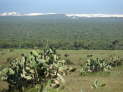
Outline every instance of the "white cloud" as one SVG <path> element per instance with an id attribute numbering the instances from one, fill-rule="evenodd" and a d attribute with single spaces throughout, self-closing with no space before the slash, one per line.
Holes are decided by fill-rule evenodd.
<path id="1" fill-rule="evenodd" d="M 123 14 L 64 14 L 68 17 L 89 17 L 87 18 L 94 17 L 123 17 Z"/>
<path id="2" fill-rule="evenodd" d="M 29 14 L 24 14 L 24 16 L 35 16 L 48 15 L 52 15 L 57 13 L 27 13 Z"/>
<path id="3" fill-rule="evenodd" d="M 12 11 L 14 12 L 8 12 L 0 13 L 0 16 L 20 16 L 20 14 L 19 13 Z"/>
<path id="4" fill-rule="evenodd" d="M 73 18 L 73 19 L 79 17 L 89 17 L 87 18 L 94 17 L 122 17 L 123 19 L 123 14 L 65 14 L 65 16 Z M 51 15 L 56 14 L 58 13 L 27 13 L 23 14 L 19 13 L 12 11 L 14 12 L 8 12 L 0 13 L 0 16 L 36 16 L 47 15 Z"/>
<path id="5" fill-rule="evenodd" d="M 27 14 L 22 15 L 24 16 L 36 16 L 45 15 L 42 13 L 29 13 Z"/>
<path id="6" fill-rule="evenodd" d="M 14 12 L 6 12 L 0 13 L 0 16 L 35 16 L 48 15 L 52 15 L 57 13 L 28 13 L 22 14 L 12 11 Z"/>

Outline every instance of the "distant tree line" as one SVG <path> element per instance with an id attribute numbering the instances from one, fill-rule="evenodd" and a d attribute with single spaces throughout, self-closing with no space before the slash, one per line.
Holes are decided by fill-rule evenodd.
<path id="1" fill-rule="evenodd" d="M 77 40 L 73 41 L 67 40 L 55 40 L 57 41 L 53 40 L 49 41 L 45 40 L 38 40 L 40 41 L 34 40 L 26 40 L 22 41 L 14 40 L 0 40 L 0 48 L 36 48 L 34 47 L 39 48 L 43 48 L 47 45 L 50 45 L 48 46 L 53 47 L 59 49 L 68 50 L 66 49 L 75 50 L 85 49 L 88 50 L 115 50 L 115 49 L 119 50 L 123 50 L 123 41 L 121 40 L 122 41 L 118 40 Z"/>

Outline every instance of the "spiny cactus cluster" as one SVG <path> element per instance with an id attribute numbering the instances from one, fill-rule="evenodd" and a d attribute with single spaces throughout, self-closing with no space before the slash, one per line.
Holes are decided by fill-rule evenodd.
<path id="1" fill-rule="evenodd" d="M 110 56 L 108 60 L 109 62 L 112 67 L 116 67 L 122 65 L 123 61 L 123 59 L 118 56 L 113 57 L 115 56 L 111 56 L 111 58 Z"/>
<path id="2" fill-rule="evenodd" d="M 86 63 L 83 65 L 81 65 L 81 71 L 80 69 L 81 75 L 85 74 L 89 72 L 93 72 L 106 71 L 110 71 L 112 67 L 105 59 L 101 59 L 98 58 L 94 59 L 88 59 Z"/>
<path id="3" fill-rule="evenodd" d="M 9 92 L 11 91 L 14 86 L 15 89 L 19 89 L 19 91 L 23 92 L 25 87 L 38 85 L 40 84 L 41 86 L 39 90 L 42 91 L 42 85 L 46 84 L 50 79 L 50 87 L 59 87 L 62 83 L 63 85 L 64 81 L 63 76 L 68 72 L 66 71 L 70 69 L 65 64 L 65 60 L 60 60 L 60 57 L 57 55 L 55 50 L 50 48 L 49 49 L 45 49 L 45 50 L 41 52 L 42 51 L 37 51 L 35 50 L 31 51 L 29 55 L 24 55 L 24 53 L 20 59 L 16 58 L 11 60 L 10 63 L 9 67 L 6 68 L 1 71 L 1 75 L 2 75 L 1 79 L 8 82 L 10 86 L 9 87 Z"/>
<path id="4" fill-rule="evenodd" d="M 91 88 L 97 88 L 106 86 L 106 84 L 101 82 L 100 80 L 96 80 L 92 83 L 94 84 L 91 84 Z"/>

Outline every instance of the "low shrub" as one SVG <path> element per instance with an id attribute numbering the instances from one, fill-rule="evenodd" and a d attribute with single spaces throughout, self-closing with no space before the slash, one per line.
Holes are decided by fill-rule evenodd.
<path id="1" fill-rule="evenodd" d="M 85 74 L 89 72 L 93 72 L 106 71 L 107 72 L 111 70 L 112 66 L 104 59 L 101 59 L 97 58 L 95 59 L 88 59 L 86 63 L 82 65 L 81 66 L 81 70 L 80 71 L 81 75 Z"/>

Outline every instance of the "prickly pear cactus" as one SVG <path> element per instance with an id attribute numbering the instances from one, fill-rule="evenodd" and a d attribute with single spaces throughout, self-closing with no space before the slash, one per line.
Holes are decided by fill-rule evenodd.
<path id="1" fill-rule="evenodd" d="M 88 59 L 86 63 L 83 65 L 81 65 L 81 70 L 80 71 L 81 75 L 84 75 L 89 72 L 93 72 L 106 71 L 106 72 L 111 70 L 112 66 L 111 67 L 110 63 L 108 63 L 105 59 L 101 59 L 98 58 L 94 59 Z"/>
<path id="2" fill-rule="evenodd" d="M 19 89 L 17 90 L 23 91 L 25 87 L 27 87 L 31 85 L 34 86 L 39 84 L 41 85 L 46 83 L 50 80 L 51 80 L 49 88 L 50 87 L 58 87 L 65 82 L 63 76 L 67 70 L 68 68 L 65 64 L 65 60 L 60 60 L 60 57 L 59 57 L 54 49 L 48 48 L 50 49 L 45 49 L 43 52 L 34 50 L 29 53 L 29 55 L 24 55 L 24 53 L 21 57 L 21 59 L 16 58 L 11 60 L 9 66 L 6 68 L 2 70 L 0 74 L 2 75 L 1 78 L 2 80 L 6 81 L 10 84 L 10 88 L 14 86 L 14 88 Z"/>

